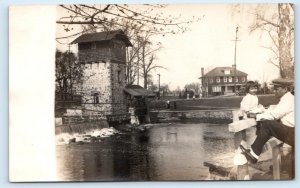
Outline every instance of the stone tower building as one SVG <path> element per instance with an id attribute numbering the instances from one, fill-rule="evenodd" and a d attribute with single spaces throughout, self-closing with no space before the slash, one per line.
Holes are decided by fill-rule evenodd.
<path id="1" fill-rule="evenodd" d="M 126 47 L 132 46 L 128 38 L 122 30 L 114 30 L 116 31 L 111 31 L 85 34 L 80 36 L 71 43 L 74 44 L 78 44 L 78 54 L 79 62 L 83 69 L 83 74 L 81 86 L 82 92 L 82 102 L 83 112 L 87 115 L 99 116 L 104 115 L 118 115 L 127 113 L 123 90 L 126 84 L 125 74 L 126 66 Z"/>

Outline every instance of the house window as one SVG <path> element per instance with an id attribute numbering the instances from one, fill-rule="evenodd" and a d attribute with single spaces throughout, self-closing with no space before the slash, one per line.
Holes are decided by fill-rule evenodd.
<path id="1" fill-rule="evenodd" d="M 229 77 L 228 80 L 228 82 L 232 82 L 232 77 Z"/>
<path id="2" fill-rule="evenodd" d="M 242 77 L 242 82 L 246 82 L 246 77 Z"/>
<path id="3" fill-rule="evenodd" d="M 223 80 L 226 84 L 227 81 L 227 77 L 224 77 Z"/>
<path id="4" fill-rule="evenodd" d="M 220 77 L 217 77 L 216 80 L 217 83 L 220 83 Z"/>
<path id="5" fill-rule="evenodd" d="M 213 92 L 221 92 L 221 86 L 213 86 L 212 89 Z"/>
<path id="6" fill-rule="evenodd" d="M 239 81 L 238 77 L 235 77 L 235 82 L 238 82 Z"/>
<path id="7" fill-rule="evenodd" d="M 210 83 L 213 83 L 214 82 L 213 78 L 210 78 Z"/>
<path id="8" fill-rule="evenodd" d="M 227 75 L 231 74 L 230 73 L 230 70 L 224 70 L 224 74 Z"/>

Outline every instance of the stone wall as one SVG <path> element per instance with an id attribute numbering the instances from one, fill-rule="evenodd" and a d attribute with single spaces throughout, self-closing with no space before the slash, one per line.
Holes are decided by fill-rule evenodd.
<path id="1" fill-rule="evenodd" d="M 111 63 L 111 74 L 110 72 L 111 78 L 111 82 L 112 102 L 113 104 L 112 109 L 112 113 L 115 114 L 122 114 L 127 112 L 125 100 L 125 96 L 123 91 L 123 87 L 124 89 L 126 84 L 125 79 L 125 65 L 121 64 L 113 63 Z"/>
<path id="2" fill-rule="evenodd" d="M 84 64 L 83 80 L 82 85 L 83 99 L 82 97 L 83 107 L 89 114 L 93 114 L 97 115 L 102 114 L 119 114 L 126 113 L 126 108 L 123 90 L 125 86 L 125 65 L 122 64 L 107 62 L 108 63 L 96 62 L 94 63 Z M 99 93 L 99 104 L 94 104 L 94 93 Z"/>
<path id="3" fill-rule="evenodd" d="M 112 114 L 113 105 L 111 104 L 83 104 L 84 109 L 83 110 L 83 115 L 90 116 L 96 115 L 97 116 L 103 116 Z"/>
<path id="4" fill-rule="evenodd" d="M 232 121 L 232 110 L 194 110 L 192 111 L 150 111 L 150 117 L 151 123 L 171 122 L 188 121 L 195 121 L 205 123 L 231 123 Z"/>
<path id="5" fill-rule="evenodd" d="M 192 99 L 189 100 L 185 99 L 170 99 L 171 103 L 171 109 L 174 109 L 174 102 L 176 102 L 176 107 L 178 111 L 191 110 L 210 110 L 219 108 L 223 108 L 227 109 L 232 108 L 239 108 L 241 103 L 242 99 L 245 96 L 236 96 L 232 97 L 214 97 L 210 98 Z M 272 105 L 276 104 L 280 101 L 273 95 L 275 94 L 270 94 L 268 95 L 258 95 L 259 103 L 263 105 L 265 107 Z M 150 105 L 150 109 L 166 109 L 166 100 L 159 100 L 155 101 L 151 101 Z"/>
<path id="6" fill-rule="evenodd" d="M 97 92 L 99 92 L 99 103 L 112 103 L 111 86 L 110 80 L 111 76 L 110 73 L 111 65 L 110 63 L 106 63 L 94 62 L 96 63 L 84 64 L 83 72 L 82 89 L 83 95 L 82 102 L 85 104 L 93 104 L 94 102 L 93 94 Z"/>

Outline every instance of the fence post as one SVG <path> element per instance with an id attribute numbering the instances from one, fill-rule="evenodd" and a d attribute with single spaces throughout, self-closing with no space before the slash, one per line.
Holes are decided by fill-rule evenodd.
<path id="1" fill-rule="evenodd" d="M 237 180 L 249 180 L 250 178 L 248 166 L 248 163 L 241 165 L 237 165 Z M 244 140 L 246 138 L 246 134 L 245 129 L 234 134 L 234 138 L 235 150 L 238 150 L 242 140 Z M 233 122 L 239 121 L 239 117 L 240 111 L 238 110 L 234 110 L 232 111 L 233 115 Z"/>
<path id="2" fill-rule="evenodd" d="M 281 164 L 281 160 L 280 145 L 278 145 L 272 148 L 272 154 L 273 170 L 273 179 L 276 180 L 280 180 Z"/>

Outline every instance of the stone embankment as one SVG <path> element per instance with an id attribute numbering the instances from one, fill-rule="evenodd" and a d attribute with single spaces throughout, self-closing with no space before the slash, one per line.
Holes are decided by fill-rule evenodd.
<path id="1" fill-rule="evenodd" d="M 158 111 L 160 110 L 150 112 L 150 118 L 152 123 L 173 122 L 180 122 L 184 121 L 204 123 L 231 123 L 232 121 L 232 116 L 233 118 L 232 111 L 234 109 L 224 109 L 220 110 L 200 110 L 180 111 L 170 111 L 166 110 Z"/>
<path id="2" fill-rule="evenodd" d="M 242 100 L 243 96 L 238 96 L 224 97 L 220 96 L 216 97 L 197 99 L 173 99 L 169 101 L 170 105 L 167 105 L 167 101 L 163 100 L 151 101 L 149 106 L 150 110 L 151 123 L 171 122 L 186 121 L 193 121 L 201 123 L 231 123 L 233 115 L 231 111 L 239 109 L 241 100 Z M 266 107 L 270 105 L 275 104 L 278 102 L 274 95 L 258 95 L 259 103 Z"/>

